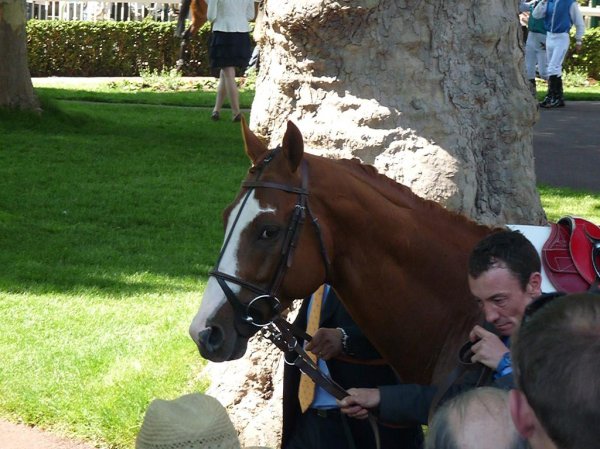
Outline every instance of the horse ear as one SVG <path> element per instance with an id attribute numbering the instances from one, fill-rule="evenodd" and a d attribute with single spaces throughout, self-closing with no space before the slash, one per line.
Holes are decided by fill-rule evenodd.
<path id="1" fill-rule="evenodd" d="M 241 125 L 245 151 L 248 156 L 254 165 L 263 158 L 262 157 L 268 150 L 262 142 L 248 127 L 244 117 L 242 114 Z"/>
<path id="2" fill-rule="evenodd" d="M 292 172 L 295 172 L 303 156 L 303 138 L 300 131 L 292 121 L 288 121 L 287 125 L 287 129 L 283 139 L 282 148 L 288 159 Z"/>

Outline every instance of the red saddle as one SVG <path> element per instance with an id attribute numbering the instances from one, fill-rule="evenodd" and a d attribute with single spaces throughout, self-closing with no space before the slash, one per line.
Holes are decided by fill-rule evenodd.
<path id="1" fill-rule="evenodd" d="M 542 262 L 549 279 L 556 289 L 568 293 L 573 293 L 587 291 L 592 283 L 600 279 L 600 227 L 582 218 L 568 216 L 560 219 L 556 224 L 551 224 L 551 233 L 542 250 Z"/>

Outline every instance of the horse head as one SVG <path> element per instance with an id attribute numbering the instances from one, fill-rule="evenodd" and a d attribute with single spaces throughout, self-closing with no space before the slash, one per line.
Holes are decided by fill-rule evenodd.
<path id="1" fill-rule="evenodd" d="M 308 165 L 304 156 L 302 135 L 295 125 L 289 122 L 281 145 L 271 151 L 251 132 L 243 120 L 242 128 L 245 150 L 252 164 L 236 198 L 224 211 L 225 237 L 217 263 L 211 273 L 202 299 L 201 306 L 190 327 L 190 334 L 205 359 L 217 362 L 238 359 L 245 353 L 248 339 L 264 325 L 270 322 L 296 298 L 304 297 L 316 289 L 326 278 L 328 264 L 325 247 L 321 234 L 308 205 Z M 303 222 L 312 218 L 314 226 L 306 226 Z"/>

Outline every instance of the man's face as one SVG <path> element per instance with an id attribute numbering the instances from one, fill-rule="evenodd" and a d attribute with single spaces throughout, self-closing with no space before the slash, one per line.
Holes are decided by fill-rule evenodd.
<path id="1" fill-rule="evenodd" d="M 541 294 L 540 288 L 541 278 L 540 273 L 533 273 L 524 291 L 521 286 L 517 277 L 508 269 L 501 265 L 497 265 L 482 274 L 476 279 L 469 276 L 469 288 L 484 311 L 486 321 L 494 325 L 498 332 L 504 336 L 510 336 L 518 329 L 526 307 L 532 300 Z"/>

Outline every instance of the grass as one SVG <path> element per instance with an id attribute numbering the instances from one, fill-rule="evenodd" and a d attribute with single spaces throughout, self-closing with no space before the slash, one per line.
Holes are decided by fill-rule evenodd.
<path id="1" fill-rule="evenodd" d="M 4 182 L 0 198 L 0 378 L 0 415 L 98 441 L 113 448 L 131 448 L 144 408 L 153 397 L 172 397 L 206 387 L 198 377 L 203 364 L 186 330 L 199 305 L 207 274 L 221 243 L 220 212 L 237 189 L 249 162 L 241 152 L 242 142 L 238 123 L 210 121 L 210 110 L 100 103 L 95 104 L 59 101 L 49 104 L 47 93 L 42 93 L 46 111 L 41 118 L 24 114 L 0 114 L 0 131 L 3 135 L 0 156 L 0 177 Z"/>
<path id="2" fill-rule="evenodd" d="M 567 188 L 557 188 L 544 185 L 538 187 L 542 201 L 542 205 L 547 215 L 548 221 L 556 221 L 566 215 L 573 215 L 586 218 L 595 223 L 600 223 L 600 195 L 588 192 L 569 189 Z"/>
<path id="3" fill-rule="evenodd" d="M 57 100 L 66 100 L 126 104 L 139 104 L 169 106 L 194 107 L 212 108 L 215 102 L 216 93 L 212 90 L 203 90 L 190 88 L 190 90 L 164 92 L 140 89 L 139 86 L 133 85 L 129 82 L 122 82 L 122 84 L 112 86 L 108 85 L 96 87 L 92 89 L 86 88 L 73 89 L 56 87 L 40 87 L 36 89 L 39 95 Z M 252 101 L 253 92 L 246 90 L 240 90 L 240 106 L 244 109 L 249 109 Z M 227 103 L 223 107 L 228 108 Z"/>
<path id="4" fill-rule="evenodd" d="M 46 111 L 42 116 L 0 112 L 0 177 L 3 183 L 0 200 L 0 416 L 37 425 L 61 433 L 78 436 L 115 449 L 131 449 L 146 406 L 155 397 L 168 398 L 207 387 L 199 375 L 204 365 L 187 334 L 187 327 L 197 308 L 210 269 L 223 239 L 219 215 L 236 190 L 248 165 L 238 126 L 228 121 L 210 122 L 210 110 L 152 105 L 163 103 L 180 106 L 211 105 L 215 94 L 197 90 L 190 92 L 109 92 L 44 88 L 38 90 Z M 552 220 L 570 212 L 600 222 L 600 195 L 541 186 L 542 202 Z M 128 97 L 128 102 L 149 104 L 112 104 Z"/>
<path id="5" fill-rule="evenodd" d="M 135 104 L 164 105 L 188 107 L 199 107 L 212 108 L 215 102 L 217 80 L 213 78 L 185 78 L 172 74 L 162 75 L 147 73 L 138 79 L 128 79 L 100 82 L 92 85 L 82 82 L 79 86 L 75 84 L 66 88 L 60 78 L 45 80 L 43 84 L 35 89 L 39 95 L 56 100 L 65 100 Z M 254 92 L 252 88 L 254 76 L 244 81 L 240 81 L 240 106 L 244 109 L 249 109 L 253 99 Z"/>
<path id="6" fill-rule="evenodd" d="M 594 80 L 588 80 L 583 74 L 576 72 L 571 73 L 566 73 L 563 77 L 564 99 L 567 101 L 600 101 L 600 83 Z M 537 91 L 537 96 L 540 101 L 543 100 L 547 92 L 547 83 L 540 79 L 536 79 Z"/>

